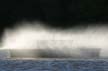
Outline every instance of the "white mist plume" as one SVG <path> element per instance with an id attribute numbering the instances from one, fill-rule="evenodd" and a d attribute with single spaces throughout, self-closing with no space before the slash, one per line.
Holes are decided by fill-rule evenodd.
<path id="1" fill-rule="evenodd" d="M 47 50 L 49 49 L 55 51 L 55 53 L 60 52 L 61 52 L 67 55 L 71 56 L 76 55 L 80 55 L 81 53 L 79 51 L 80 48 L 99 48 L 101 49 L 101 53 L 100 56 L 105 57 L 103 56 L 108 56 L 107 54 L 108 48 L 108 29 L 104 27 L 100 26 L 96 27 L 97 26 L 93 27 L 89 27 L 85 29 L 80 30 L 79 28 L 78 30 L 74 29 L 63 30 L 51 29 L 50 27 L 43 25 L 38 22 L 33 22 L 37 24 L 32 24 L 28 22 L 24 22 L 23 25 L 16 26 L 15 28 L 10 30 L 11 29 L 6 29 L 5 32 L 3 39 L 2 46 L 2 48 L 11 49 L 40 49 Z"/>

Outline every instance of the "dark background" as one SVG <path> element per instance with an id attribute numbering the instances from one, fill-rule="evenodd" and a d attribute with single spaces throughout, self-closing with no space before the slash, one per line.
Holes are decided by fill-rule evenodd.
<path id="1" fill-rule="evenodd" d="M 2 32 L 5 27 L 10 27 L 16 23 L 14 22 L 17 22 L 23 20 L 31 21 L 35 20 L 39 20 L 44 22 L 48 22 L 48 26 L 49 25 L 53 27 L 58 27 L 67 28 L 76 26 L 81 25 L 88 25 L 89 23 L 98 24 L 98 22 L 101 22 L 106 23 L 108 20 L 108 1 L 106 0 L 0 0 L 0 32 Z"/>

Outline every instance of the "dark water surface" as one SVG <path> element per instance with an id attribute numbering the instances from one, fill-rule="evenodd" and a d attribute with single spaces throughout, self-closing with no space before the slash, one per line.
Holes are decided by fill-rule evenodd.
<path id="1" fill-rule="evenodd" d="M 3 60 L 0 60 L 0 71 L 108 71 L 108 59 L 85 59 L 87 60 L 83 59 L 7 59 Z"/>

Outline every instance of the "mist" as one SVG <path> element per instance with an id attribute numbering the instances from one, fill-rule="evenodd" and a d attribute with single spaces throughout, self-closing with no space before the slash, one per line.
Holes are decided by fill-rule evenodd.
<path id="1" fill-rule="evenodd" d="M 41 23 L 42 22 L 28 22 L 25 21 L 23 22 L 18 23 L 23 25 L 17 25 L 12 29 L 6 28 L 5 31 L 4 35 L 2 39 L 1 48 L 14 50 L 21 50 L 18 52 L 16 52 L 18 56 L 19 53 L 25 53 L 26 55 L 26 49 L 28 54 L 27 55 L 35 54 L 35 58 L 36 57 L 41 57 L 41 56 L 45 57 L 45 56 L 49 57 L 53 56 L 51 57 L 90 57 L 87 55 L 93 55 L 94 55 L 92 51 L 96 52 L 99 50 L 99 57 L 105 58 L 108 57 L 107 52 L 108 54 L 108 43 L 107 45 L 108 39 L 108 26 L 106 25 L 89 25 L 85 28 L 81 27 L 82 26 L 73 28 L 66 29 L 62 30 L 64 29 L 52 28 L 50 27 Z M 90 54 L 86 55 L 85 56 L 85 51 L 88 51 Z M 15 52 L 12 51 L 14 56 Z M 91 51 L 92 52 L 89 52 L 90 49 Z M 36 52 L 36 53 L 33 52 L 37 51 Z M 86 50 L 81 50 L 84 49 Z M 21 51 L 22 50 L 24 51 Z M 28 51 L 29 50 L 31 51 Z M 36 51 L 33 51 L 34 50 Z"/>

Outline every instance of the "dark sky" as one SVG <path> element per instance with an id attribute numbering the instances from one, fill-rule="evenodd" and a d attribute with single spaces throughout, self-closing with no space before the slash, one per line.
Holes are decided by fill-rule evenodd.
<path id="1" fill-rule="evenodd" d="M 102 22 L 100 21 L 105 22 L 107 22 L 108 18 L 108 1 L 106 0 L 1 0 L 0 3 L 0 25 L 1 29 L 7 26 L 9 26 L 13 25 L 14 22 L 20 21 L 25 19 L 31 21 L 35 20 L 39 20 L 44 21 L 50 23 L 47 25 L 56 26 L 63 27 L 67 27 L 79 25 L 86 25 L 87 23 L 86 24 L 82 22 Z"/>

